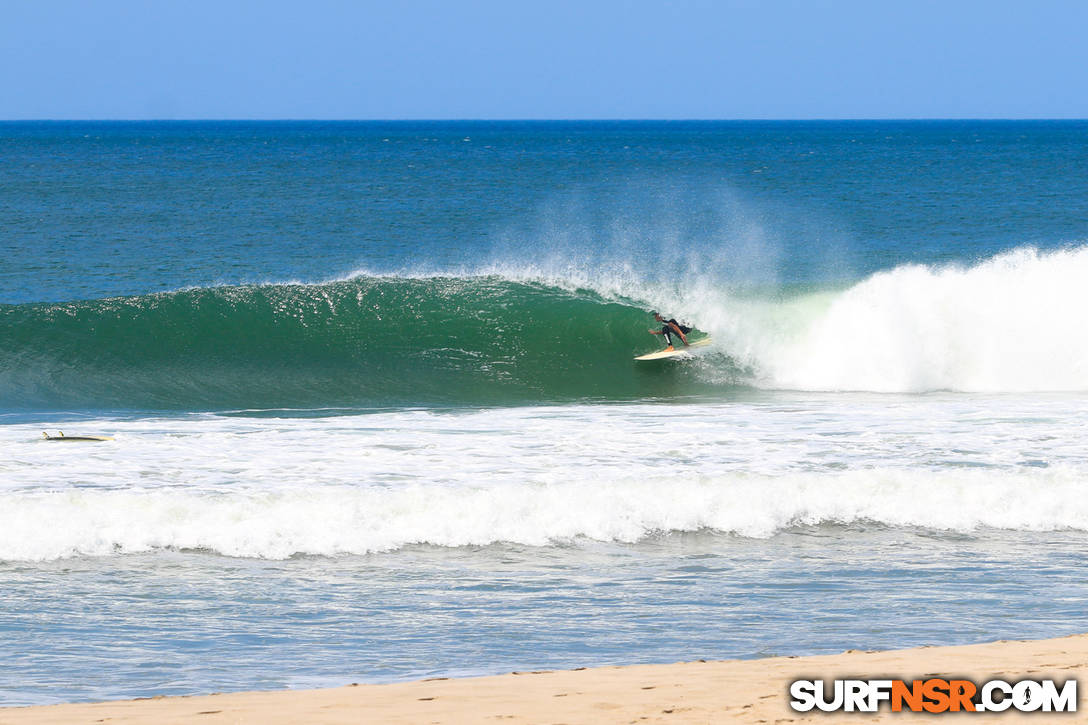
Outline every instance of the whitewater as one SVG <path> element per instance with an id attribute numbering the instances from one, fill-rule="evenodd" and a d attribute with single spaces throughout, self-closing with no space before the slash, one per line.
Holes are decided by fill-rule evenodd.
<path id="1" fill-rule="evenodd" d="M 202 416 L 183 420 L 98 421 L 116 440 L 87 449 L 71 442 L 45 446 L 27 424 L 4 427 L 4 445 L 10 452 L 0 496 L 0 560 L 38 561 L 171 550 L 205 551 L 232 557 L 283 559 L 301 555 L 362 555 L 422 544 L 456 547 L 513 543 L 539 547 L 560 546 L 582 539 L 627 543 L 682 532 L 707 532 L 764 538 L 800 525 L 879 525 L 967 533 L 988 528 L 1028 531 L 1088 530 L 1088 505 L 1079 494 L 1088 478 L 1082 441 L 1088 428 L 1088 396 L 1074 402 L 1002 397 L 980 414 L 974 403 L 947 396 L 905 397 L 861 396 L 845 401 L 780 395 L 772 401 L 662 405 L 557 406 L 457 412 L 409 411 L 312 418 Z"/>

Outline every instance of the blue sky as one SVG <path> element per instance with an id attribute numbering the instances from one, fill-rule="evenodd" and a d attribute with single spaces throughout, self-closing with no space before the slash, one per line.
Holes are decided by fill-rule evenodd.
<path id="1" fill-rule="evenodd" d="M 347 119 L 659 118 L 663 119 L 842 118 L 1088 118 L 1088 2 L 1079 1 L 782 0 L 649 2 L 537 0 L 423 1 L 233 0 L 0 0 L 0 119 L 290 118 Z"/>

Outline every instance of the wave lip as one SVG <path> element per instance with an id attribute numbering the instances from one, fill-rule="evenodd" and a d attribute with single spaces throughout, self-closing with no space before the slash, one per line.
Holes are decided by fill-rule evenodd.
<path id="1" fill-rule="evenodd" d="M 981 528 L 1027 531 L 1088 530 L 1088 501 L 1081 495 L 1088 473 L 1070 466 L 1045 469 L 973 470 L 873 469 L 830 474 L 804 473 L 770 476 L 737 473 L 700 477 L 474 486 L 417 483 L 400 487 L 310 487 L 264 492 L 198 493 L 180 490 L 103 490 L 28 491 L 0 493 L 0 560 L 43 561 L 75 556 L 104 556 L 170 549 L 205 550 L 226 556 L 281 559 L 299 555 L 364 555 L 420 544 L 449 547 L 490 545 L 505 542 L 534 546 L 564 545 L 579 539 L 632 542 L 663 533 L 708 530 L 745 537 L 768 537 L 795 526 L 877 524 L 896 527 L 968 532 Z"/>

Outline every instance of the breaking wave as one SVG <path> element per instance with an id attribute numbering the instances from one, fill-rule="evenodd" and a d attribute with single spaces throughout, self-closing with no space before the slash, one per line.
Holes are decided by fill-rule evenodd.
<path id="1" fill-rule="evenodd" d="M 0 306 L 0 400 L 6 408 L 214 409 L 280 407 L 493 404 L 705 394 L 742 385 L 774 389 L 911 393 L 938 390 L 986 392 L 1084 391 L 1088 383 L 1088 247 L 1046 252 L 1023 248 L 968 266 L 900 266 L 871 276 L 844 289 L 746 295 L 697 276 L 669 286 L 611 280 L 590 271 L 578 276 L 529 273 L 421 277 L 359 276 L 318 284 L 277 284 L 210 287 L 131 297 Z M 651 307 L 664 309 L 714 335 L 715 347 L 689 364 L 635 365 L 630 358 L 660 344 L 646 334 Z"/>

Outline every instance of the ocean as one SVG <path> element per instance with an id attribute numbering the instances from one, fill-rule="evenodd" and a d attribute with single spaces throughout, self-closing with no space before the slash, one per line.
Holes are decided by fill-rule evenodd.
<path id="1" fill-rule="evenodd" d="M 817 653 L 1052 636 L 1088 631 L 1088 496 L 1088 122 L 0 122 L 0 705 L 372 682 L 550 668 Z M 651 311 L 677 317 L 714 341 L 691 358 L 638 364 L 631 358 L 661 347 Z M 113 437 L 107 442 L 47 442 L 42 432 Z"/>

